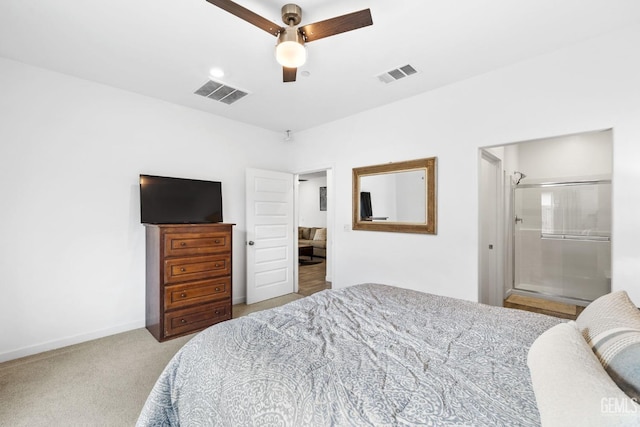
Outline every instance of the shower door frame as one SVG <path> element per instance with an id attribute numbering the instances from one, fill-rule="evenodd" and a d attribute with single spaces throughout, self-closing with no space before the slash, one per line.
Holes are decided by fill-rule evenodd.
<path id="1" fill-rule="evenodd" d="M 585 185 L 612 184 L 612 179 L 592 179 L 590 180 L 558 181 L 551 182 L 524 184 L 517 184 L 511 181 L 511 231 L 512 249 L 510 254 L 512 259 L 511 266 L 511 288 L 508 294 L 512 294 L 526 296 L 534 295 L 543 298 L 563 303 L 584 306 L 588 305 L 591 301 L 589 300 L 569 297 L 531 290 L 516 289 L 516 227 L 518 218 L 516 212 L 516 200 L 515 193 L 517 188 L 538 188 Z M 608 240 L 611 244 L 611 239 L 612 229 Z M 605 241 L 598 237 L 594 240 Z"/>

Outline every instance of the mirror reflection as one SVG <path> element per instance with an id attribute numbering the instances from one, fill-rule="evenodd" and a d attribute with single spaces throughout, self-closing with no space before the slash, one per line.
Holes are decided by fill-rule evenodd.
<path id="1" fill-rule="evenodd" d="M 435 158 L 429 158 L 357 168 L 353 168 L 353 230 L 361 230 L 388 231 L 435 234 L 436 230 L 435 199 Z"/>
<path id="2" fill-rule="evenodd" d="M 360 188 L 361 220 L 419 223 L 426 224 L 426 170 L 421 169 L 411 171 L 365 176 L 361 178 Z"/>

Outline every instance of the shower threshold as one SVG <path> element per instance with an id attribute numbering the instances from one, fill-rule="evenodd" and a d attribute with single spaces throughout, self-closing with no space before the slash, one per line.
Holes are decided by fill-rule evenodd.
<path id="1" fill-rule="evenodd" d="M 581 305 L 569 302 L 555 300 L 548 296 L 533 292 L 512 290 L 503 303 L 504 307 L 518 309 L 535 312 L 565 319 L 575 320 L 580 313 L 584 310 L 584 305 L 589 302 L 582 301 Z M 561 299 L 566 300 L 566 298 Z"/>

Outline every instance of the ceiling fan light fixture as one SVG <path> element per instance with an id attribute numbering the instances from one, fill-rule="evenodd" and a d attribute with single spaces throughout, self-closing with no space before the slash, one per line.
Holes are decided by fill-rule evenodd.
<path id="1" fill-rule="evenodd" d="M 276 48 L 276 58 L 279 64 L 288 68 L 297 68 L 303 65 L 306 61 L 306 50 L 304 46 L 304 41 L 302 35 L 298 32 L 297 28 L 290 27 L 282 31 L 278 37 L 278 42 Z"/>

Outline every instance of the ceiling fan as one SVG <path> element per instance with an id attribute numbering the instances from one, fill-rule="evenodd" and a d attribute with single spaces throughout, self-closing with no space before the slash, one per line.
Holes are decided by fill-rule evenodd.
<path id="1" fill-rule="evenodd" d="M 229 0 L 205 0 L 210 3 L 236 16 L 277 37 L 276 58 L 283 67 L 283 82 L 296 82 L 297 68 L 305 63 L 306 57 L 305 43 L 364 27 L 373 25 L 370 9 L 366 9 L 298 27 L 301 21 L 302 11 L 297 4 L 287 4 L 282 7 L 281 14 L 282 20 L 287 25 L 283 27 Z"/>

